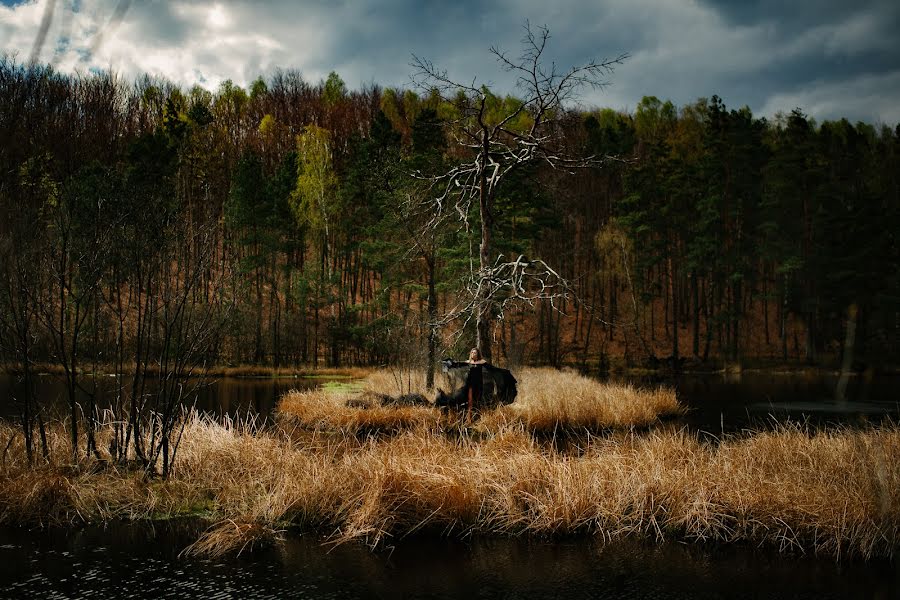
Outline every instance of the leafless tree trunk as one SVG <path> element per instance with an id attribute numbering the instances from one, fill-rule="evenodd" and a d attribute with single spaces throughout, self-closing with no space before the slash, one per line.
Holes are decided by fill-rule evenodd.
<path id="1" fill-rule="evenodd" d="M 503 69 L 514 74 L 522 97 L 513 109 L 499 114 L 492 113 L 487 104 L 491 94 L 486 87 L 456 82 L 426 59 L 413 56 L 414 79 L 419 87 L 428 92 L 435 90 L 449 102 L 455 103 L 461 115 L 451 126 L 451 133 L 460 148 L 470 153 L 471 159 L 442 173 L 432 174 L 418 173 L 419 177 L 431 181 L 437 193 L 432 196 L 431 209 L 437 224 L 446 210 L 455 211 L 466 227 L 470 225 L 470 209 L 477 198 L 477 213 L 480 220 L 479 270 L 472 273 L 467 301 L 450 317 L 476 318 L 477 345 L 486 360 L 491 360 L 491 332 L 494 313 L 502 314 L 502 306 L 512 298 L 530 303 L 540 299 L 556 299 L 569 295 L 570 287 L 545 263 L 520 257 L 512 262 L 496 256 L 493 248 L 494 202 L 499 185 L 512 172 L 528 164 L 543 162 L 555 169 L 569 169 L 599 164 L 599 157 L 573 157 L 565 151 L 559 124 L 566 114 L 566 105 L 583 87 L 600 88 L 606 84 L 605 78 L 628 57 L 624 54 L 613 59 L 589 62 L 560 72 L 553 62 L 547 64 L 544 54 L 550 35 L 546 27 L 535 30 L 526 22 L 522 54 L 516 60 L 494 47 L 490 51 Z"/>

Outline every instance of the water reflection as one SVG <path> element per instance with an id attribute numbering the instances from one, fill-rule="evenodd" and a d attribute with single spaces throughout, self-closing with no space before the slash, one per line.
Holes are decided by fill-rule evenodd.
<path id="1" fill-rule="evenodd" d="M 835 563 L 830 560 L 776 555 L 743 548 L 708 548 L 701 545 L 647 544 L 628 539 L 603 544 L 591 539 L 546 541 L 497 539 L 462 542 L 418 538 L 403 540 L 395 549 L 374 553 L 364 547 L 350 544 L 331 548 L 313 536 L 289 535 L 287 541 L 259 554 L 220 561 L 178 559 L 178 552 L 195 537 L 199 526 L 167 523 L 160 525 L 114 525 L 103 529 L 27 531 L 0 527 L 0 588 L 7 597 L 76 598 L 86 597 L 327 598 L 466 598 L 895 598 L 900 591 L 900 570 L 888 561 Z"/>
<path id="2" fill-rule="evenodd" d="M 847 390 L 847 402 L 836 402 L 834 392 L 838 377 L 829 375 L 745 373 L 724 375 L 686 375 L 676 378 L 637 378 L 624 380 L 643 385 L 668 385 L 675 388 L 679 398 L 691 410 L 683 422 L 691 429 L 715 434 L 734 432 L 744 429 L 768 429 L 779 423 L 790 421 L 804 423 L 814 428 L 835 425 L 862 426 L 900 419 L 900 376 L 882 376 L 874 379 L 861 377 L 852 379 Z"/>
<path id="3" fill-rule="evenodd" d="M 832 559 L 798 558 L 744 548 L 618 541 L 604 545 L 590 538 L 549 541 L 493 539 L 464 542 L 416 538 L 397 541 L 396 548 L 376 553 L 355 544 L 329 548 L 314 536 L 291 533 L 283 544 L 252 555 L 221 561 L 182 559 L 177 554 L 196 538 L 203 525 L 184 522 L 33 531 L 0 527 L 0 597 L 79 598 L 85 597 L 332 598 L 459 598 L 522 598 L 543 597 L 596 598 L 900 598 L 900 569 L 889 561 L 834 563 Z M 898 417 L 900 377 L 853 381 L 847 404 L 833 401 L 833 382 L 826 378 L 745 374 L 738 381 L 720 376 L 685 377 L 675 380 L 631 380 L 638 384 L 672 384 L 691 411 L 685 421 L 693 429 L 715 433 L 751 426 L 768 426 L 789 417 L 815 423 L 869 423 Z M 322 380 L 222 378 L 202 390 L 197 407 L 220 415 L 271 414 L 279 397 L 289 389 L 316 386 Z M 64 398 L 62 382 L 54 377 L 40 377 L 36 384 L 40 398 Z M 9 396 L 15 392 L 14 381 L 0 376 L 0 401 L 3 414 L 15 414 Z"/>
<path id="4" fill-rule="evenodd" d="M 836 376 L 822 375 L 745 373 L 724 375 L 683 375 L 677 378 L 645 377 L 619 377 L 612 380 L 646 386 L 667 385 L 675 388 L 681 401 L 689 407 L 689 414 L 678 424 L 715 435 L 746 429 L 766 429 L 786 420 L 806 423 L 813 427 L 835 425 L 868 425 L 890 419 L 900 421 L 900 377 L 854 378 L 849 384 L 846 402 L 835 401 L 834 391 L 837 380 Z M 292 389 L 310 389 L 328 380 L 305 378 L 248 378 L 224 377 L 213 380 L 200 388 L 196 400 L 196 408 L 213 414 L 235 416 L 258 415 L 262 420 L 272 416 L 280 396 Z M 49 375 L 35 377 L 35 395 L 46 403 L 55 404 L 61 411 L 66 408 L 65 386 L 61 378 Z M 18 412 L 12 397 L 22 397 L 22 386 L 13 377 L 3 374 L 0 378 L 0 417 L 15 417 Z M 116 392 L 115 379 L 108 377 L 96 379 L 98 406 L 109 405 Z M 94 388 L 92 380 L 87 387 Z"/>
<path id="5" fill-rule="evenodd" d="M 274 378 L 268 377 L 225 377 L 213 378 L 198 387 L 196 396 L 188 398 L 186 404 L 194 405 L 200 410 L 218 415 L 240 416 L 255 415 L 265 418 L 273 413 L 280 397 L 292 389 L 311 389 L 329 379 L 293 377 Z M 66 410 L 68 401 L 64 381 L 60 377 L 52 375 L 41 375 L 34 378 L 34 396 L 46 405 L 60 411 Z M 8 418 L 17 415 L 16 399 L 24 398 L 24 386 L 16 378 L 6 374 L 0 374 L 0 417 Z M 114 377 L 99 377 L 95 379 L 85 378 L 84 386 L 92 390 L 96 389 L 96 401 L 99 408 L 110 406 L 119 391 Z M 147 384 L 147 392 L 152 394 L 154 382 L 150 379 Z M 128 379 L 124 384 L 127 388 L 132 383 Z M 191 389 L 198 383 L 192 380 Z"/>

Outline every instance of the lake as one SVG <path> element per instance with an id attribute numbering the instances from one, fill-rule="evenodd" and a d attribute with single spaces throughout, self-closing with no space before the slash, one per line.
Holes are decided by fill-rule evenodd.
<path id="1" fill-rule="evenodd" d="M 739 431 L 745 428 L 766 428 L 789 419 L 818 427 L 833 424 L 862 425 L 889 419 L 900 420 L 900 376 L 884 376 L 868 379 L 857 377 L 851 379 L 845 403 L 835 400 L 836 375 L 746 373 L 742 375 L 684 375 L 680 377 L 614 377 L 613 380 L 644 386 L 668 385 L 675 388 L 679 398 L 690 410 L 683 421 L 689 428 L 714 434 Z M 292 377 L 224 377 L 211 380 L 198 391 L 196 408 L 213 414 L 234 416 L 257 415 L 264 418 L 271 416 L 281 395 L 292 389 L 309 389 L 336 379 Z M 41 375 L 35 378 L 35 395 L 65 411 L 67 406 L 66 391 L 61 376 Z M 22 397 L 22 386 L 8 374 L 0 374 L 0 417 L 11 418 L 18 413 L 12 397 Z M 108 405 L 116 390 L 114 377 L 98 377 L 96 381 L 98 405 Z"/>
<path id="2" fill-rule="evenodd" d="M 839 425 L 860 426 L 891 420 L 897 422 L 900 417 L 900 376 L 882 376 L 869 379 L 862 377 L 851 377 L 844 401 L 835 400 L 835 393 L 838 377 L 834 375 L 808 374 L 778 374 L 754 372 L 740 375 L 684 375 L 678 378 L 645 378 L 637 380 L 642 385 L 664 384 L 674 387 L 680 400 L 691 409 L 684 421 L 690 428 L 710 433 L 733 432 L 745 429 L 765 429 L 788 420 L 807 424 L 812 427 Z"/>
<path id="3" fill-rule="evenodd" d="M 333 547 L 312 535 L 289 532 L 277 547 L 223 560 L 180 559 L 178 553 L 196 539 L 203 526 L 193 521 L 34 530 L 0 526 L 0 597 L 18 598 L 161 597 L 257 598 L 411 598 L 527 598 L 536 597 L 603 598 L 900 598 L 900 561 L 844 561 L 806 556 L 789 556 L 747 547 L 617 540 L 604 544 L 592 538 L 532 539 L 476 538 L 463 541 L 428 538 L 400 539 L 377 553 L 354 543 Z M 740 377 L 686 376 L 676 379 L 633 379 L 639 385 L 671 384 L 691 411 L 682 421 L 688 428 L 713 435 L 748 428 L 766 428 L 790 418 L 817 427 L 833 425 L 856 426 L 900 419 L 900 377 L 852 380 L 846 402 L 834 401 L 834 376 L 744 374 Z M 319 385 L 323 379 L 248 379 L 221 378 L 202 389 L 196 407 L 218 414 L 270 416 L 282 392 Z M 41 398 L 65 398 L 60 379 L 42 375 L 35 385 Z M 9 397 L 17 392 L 14 380 L 0 376 L 1 413 L 11 417 L 15 412 Z M 111 380 L 101 385 L 100 403 L 113 387 Z"/>
<path id="4" fill-rule="evenodd" d="M 76 529 L 31 531 L 0 527 L 0 593 L 11 598 L 154 598 L 183 597 L 260 599 L 265 598 L 567 598 L 646 598 L 661 599 L 742 598 L 827 599 L 850 598 L 897 598 L 900 593 L 900 571 L 888 561 L 836 563 L 809 557 L 790 557 L 744 548 L 619 540 L 605 544 L 589 539 L 532 540 L 497 538 L 456 541 L 428 538 L 397 540 L 396 547 L 375 553 L 360 545 L 327 546 L 315 537 L 293 534 L 276 547 L 225 560 L 179 559 L 178 552 L 195 538 L 200 528 L 193 523 L 124 524 Z"/>

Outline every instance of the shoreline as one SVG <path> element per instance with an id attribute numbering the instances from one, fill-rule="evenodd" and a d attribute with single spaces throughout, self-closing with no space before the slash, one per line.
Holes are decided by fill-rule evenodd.
<path id="1" fill-rule="evenodd" d="M 692 377 L 758 375 L 819 377 L 838 377 L 841 373 L 840 368 L 798 364 L 781 363 L 768 366 L 687 367 L 676 371 L 670 368 L 614 367 L 602 372 L 575 364 L 560 365 L 559 370 L 571 369 L 593 377 L 669 377 L 688 376 Z M 274 367 L 263 365 L 241 365 L 237 366 L 221 365 L 209 368 L 203 375 L 193 374 L 186 377 L 192 379 L 204 377 L 246 379 L 361 379 L 383 368 L 378 366 L 362 367 L 324 367 L 314 368 L 310 366 L 286 367 Z M 900 376 L 900 366 L 863 370 L 852 370 L 847 375 L 852 378 L 889 377 Z M 33 363 L 32 374 L 41 376 L 65 374 L 63 368 L 55 363 Z M 102 365 L 95 371 L 83 368 L 78 369 L 79 376 L 116 377 L 114 369 Z M 21 365 L 7 363 L 0 365 L 0 372 L 12 375 L 22 375 Z M 149 366 L 146 374 L 151 375 L 158 373 L 158 369 Z M 540 365 L 517 367 L 520 368 L 556 368 Z M 134 373 L 133 368 L 126 368 L 123 375 L 128 376 Z M 436 374 L 441 371 L 437 367 Z"/>
<path id="2" fill-rule="evenodd" d="M 634 538 L 722 544 L 751 544 L 785 553 L 813 553 L 840 561 L 846 557 L 893 559 L 900 545 L 900 427 L 894 424 L 815 430 L 794 423 L 774 430 L 725 434 L 714 443 L 665 420 L 680 409 L 673 391 L 599 382 L 570 372 L 534 369 L 523 371 L 518 402 L 482 413 L 480 420 L 468 424 L 429 406 L 352 405 L 355 394 L 315 390 L 290 392 L 281 399 L 273 427 L 261 429 L 240 420 L 219 421 L 195 412 L 186 418 L 183 442 L 170 478 L 149 477 L 137 462 L 123 465 L 82 456 L 73 464 L 66 425 L 56 422 L 48 431 L 51 460 L 28 464 L 21 435 L 13 423 L 0 421 L 0 438 L 7 443 L 0 469 L 0 523 L 38 525 L 166 520 L 190 516 L 204 519 L 210 525 L 187 552 L 212 557 L 279 542 L 284 532 L 317 532 L 332 544 L 360 543 L 377 550 L 413 534 L 466 539 L 471 536 Z M 366 388 L 397 396 L 391 373 L 381 372 L 366 378 Z M 102 423 L 97 435 L 100 449 L 109 447 L 111 431 Z M 418 390 L 425 380 L 420 372 L 410 385 Z"/>
<path id="3" fill-rule="evenodd" d="M 317 379 L 362 378 L 376 368 L 350 367 L 333 368 L 329 367 L 314 368 L 310 367 L 274 367 L 255 365 L 246 365 L 234 366 L 222 365 L 212 367 L 202 374 L 192 374 L 186 377 L 192 379 L 204 377 L 212 378 L 261 379 Z M 31 368 L 32 374 L 41 376 L 52 375 L 64 375 L 64 369 L 56 363 L 34 363 Z M 78 376 L 112 377 L 116 376 L 115 370 L 107 365 L 99 365 L 97 370 L 78 368 Z M 20 364 L 0 364 L 0 373 L 15 375 L 21 375 L 23 371 Z M 151 366 L 146 371 L 149 376 L 158 374 L 159 370 Z M 134 369 L 128 366 L 122 374 L 126 376 L 133 375 Z"/>

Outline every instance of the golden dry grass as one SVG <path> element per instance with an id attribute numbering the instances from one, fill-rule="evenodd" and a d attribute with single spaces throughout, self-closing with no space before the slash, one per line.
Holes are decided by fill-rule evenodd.
<path id="1" fill-rule="evenodd" d="M 326 378 L 330 377 L 343 378 L 360 378 L 369 373 L 369 369 L 355 368 L 329 368 L 311 369 L 307 367 L 278 367 L 259 365 L 247 365 L 225 366 L 213 366 L 205 372 L 205 376 L 214 377 L 310 377 Z"/>
<path id="2" fill-rule="evenodd" d="M 98 463 L 28 465 L 18 435 L 0 467 L 0 522 L 51 523 L 200 515 L 214 524 L 188 551 L 210 555 L 239 551 L 275 541 L 287 527 L 324 532 L 334 541 L 359 540 L 373 546 L 420 531 L 456 536 L 475 534 L 540 535 L 578 532 L 607 540 L 630 534 L 665 539 L 748 543 L 787 551 L 810 551 L 833 556 L 893 556 L 900 543 L 900 428 L 893 426 L 860 431 L 832 430 L 814 434 L 794 426 L 709 443 L 673 426 L 642 431 L 626 428 L 587 437 L 576 452 L 565 452 L 537 441 L 525 415 L 498 411 L 490 424 L 448 435 L 432 422 L 437 411 L 427 408 L 412 409 L 408 422 L 391 436 L 359 436 L 353 421 L 335 429 L 336 414 L 372 412 L 342 407 L 331 396 L 306 394 L 297 412 L 273 429 L 262 432 L 228 420 L 222 424 L 196 414 L 189 419 L 174 472 L 168 481 L 148 480 L 140 473 Z M 595 402 L 586 383 L 583 390 L 574 385 L 568 419 L 581 415 L 579 404 Z M 52 457 L 68 457 L 66 433 L 61 425 L 51 430 Z M 546 412 L 550 400 L 533 391 L 525 398 Z M 15 429 L 2 423 L 0 440 L 9 440 Z M 295 427 L 294 420 L 324 424 L 320 427 Z"/>
<path id="3" fill-rule="evenodd" d="M 409 393 L 430 394 L 427 389 L 425 371 L 417 369 L 382 369 L 368 372 L 362 380 L 364 390 L 387 394 L 395 397 Z M 437 380 L 441 375 L 437 374 Z"/>
<path id="4" fill-rule="evenodd" d="M 639 389 L 631 385 L 600 382 L 571 371 L 562 371 L 546 368 L 530 368 L 517 372 L 519 395 L 512 405 L 482 412 L 479 429 L 493 432 L 508 424 L 519 422 L 531 431 L 590 430 L 614 428 L 648 427 L 663 417 L 681 414 L 683 410 L 673 390 L 666 388 Z M 375 371 L 361 381 L 362 392 L 330 392 L 325 390 L 293 391 L 285 395 L 279 403 L 279 415 L 292 425 L 319 430 L 330 430 L 346 434 L 395 433 L 402 430 L 439 428 L 447 424 L 438 411 L 427 407 L 382 406 L 368 400 L 367 392 L 384 393 L 395 397 L 405 393 L 420 393 L 433 400 L 433 394 L 426 390 L 424 373 L 416 371 L 397 372 Z M 369 407 L 348 406 L 350 400 Z"/>
<path id="5" fill-rule="evenodd" d="M 320 431 L 331 431 L 347 435 L 366 435 L 372 433 L 395 433 L 399 431 L 432 427 L 437 426 L 440 420 L 440 413 L 436 409 L 428 407 L 398 406 L 383 406 L 373 403 L 367 408 L 346 405 L 349 400 L 358 398 L 360 394 L 352 392 L 332 392 L 321 389 L 303 391 L 292 391 L 284 395 L 278 405 L 279 417 L 284 427 L 298 427 Z"/>
<path id="6" fill-rule="evenodd" d="M 665 387 L 643 389 L 627 384 L 601 382 L 581 375 L 573 371 L 561 371 L 543 368 L 539 369 L 524 369 L 519 375 L 519 397 L 509 408 L 510 413 L 524 422 L 529 429 L 544 430 L 560 427 L 597 429 L 608 428 L 646 427 L 657 421 L 660 417 L 680 414 L 683 410 L 673 390 Z"/>

